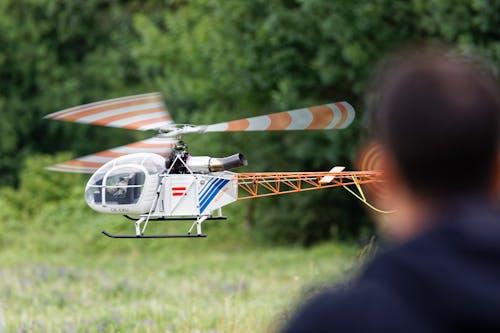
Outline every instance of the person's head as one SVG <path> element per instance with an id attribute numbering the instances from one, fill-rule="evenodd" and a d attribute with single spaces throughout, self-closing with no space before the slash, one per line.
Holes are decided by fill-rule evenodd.
<path id="1" fill-rule="evenodd" d="M 385 62 L 375 82 L 374 103 L 372 107 L 374 112 L 373 124 L 375 137 L 382 145 L 385 151 L 383 164 L 388 184 L 395 198 L 410 200 L 430 206 L 444 205 L 457 197 L 490 195 L 497 181 L 500 146 L 500 92 L 496 81 L 480 66 L 469 58 L 460 55 L 448 49 L 424 47 L 419 47 L 399 53 Z"/>

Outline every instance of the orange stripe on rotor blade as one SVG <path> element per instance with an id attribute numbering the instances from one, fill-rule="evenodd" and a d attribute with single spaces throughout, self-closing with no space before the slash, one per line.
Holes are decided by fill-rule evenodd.
<path id="1" fill-rule="evenodd" d="M 91 124 L 105 126 L 112 122 L 119 120 L 124 119 L 131 117 L 148 114 L 156 112 L 162 111 L 165 109 L 162 107 L 153 107 L 155 108 L 150 108 L 145 110 L 133 111 L 111 116 L 94 121 L 89 124 Z"/>
<path id="2" fill-rule="evenodd" d="M 266 130 L 285 130 L 291 124 L 292 120 L 292 118 L 288 112 L 282 112 L 274 114 L 268 115 L 269 119 L 272 121 Z"/>
<path id="3" fill-rule="evenodd" d="M 165 116 L 160 117 L 156 118 L 140 121 L 136 122 L 122 126 L 122 127 L 132 129 L 140 128 L 140 127 L 156 123 L 167 122 L 171 119 L 170 118 Z"/>
<path id="4" fill-rule="evenodd" d="M 160 100 L 156 97 L 150 97 L 143 99 L 134 101 L 130 101 L 119 103 L 112 105 L 104 106 L 90 109 L 87 111 L 83 111 L 57 119 L 59 120 L 70 121 L 74 121 L 82 118 L 88 116 L 96 114 L 103 112 L 114 110 L 126 107 L 140 105 L 150 103 L 159 102 Z M 73 111 L 78 111 L 77 109 Z"/>
<path id="5" fill-rule="evenodd" d="M 56 164 L 58 165 L 56 165 L 49 167 L 49 170 L 64 171 L 84 172 L 91 172 L 95 171 L 96 168 L 79 167 L 77 166 L 71 167 L 71 166 Z"/>
<path id="6" fill-rule="evenodd" d="M 332 121 L 334 117 L 334 112 L 326 105 L 317 106 L 308 108 L 308 110 L 312 113 L 313 117 L 312 121 L 306 129 L 325 129 Z"/>
<path id="7" fill-rule="evenodd" d="M 337 106 L 341 112 L 342 116 L 341 119 L 334 128 L 339 128 L 344 124 L 348 117 L 348 111 L 346 107 L 341 103 L 335 103 L 335 106 Z"/>
<path id="8" fill-rule="evenodd" d="M 123 153 L 119 153 L 110 151 L 102 151 L 104 152 L 100 152 L 93 154 L 93 155 L 101 157 L 105 157 L 114 158 L 120 157 L 124 155 Z"/>
<path id="9" fill-rule="evenodd" d="M 227 127 L 226 131 L 242 131 L 246 130 L 249 126 L 249 121 L 246 119 L 243 119 L 239 120 L 231 121 L 227 123 L 228 127 Z"/>
<path id="10" fill-rule="evenodd" d="M 63 164 L 74 166 L 94 167 L 98 168 L 104 164 L 105 163 L 96 162 L 92 162 L 77 160 L 73 160 L 71 161 L 66 162 Z"/>
<path id="11" fill-rule="evenodd" d="M 154 95 L 139 97 L 141 96 L 130 96 L 113 99 L 103 100 L 104 101 L 93 102 L 86 104 L 69 108 L 63 111 L 57 112 L 49 117 L 47 118 L 52 118 L 64 116 L 65 114 L 73 112 L 79 110 L 81 111 L 94 108 L 108 105 L 114 103 L 119 103 L 128 101 L 133 100 L 143 100 L 146 98 L 156 98 L 160 100 L 159 93 Z"/>
<path id="12" fill-rule="evenodd" d="M 125 147 L 130 148 L 171 148 L 175 146 L 175 144 L 169 143 L 154 143 L 156 144 L 150 143 L 139 142 L 131 144 L 125 146 Z"/>

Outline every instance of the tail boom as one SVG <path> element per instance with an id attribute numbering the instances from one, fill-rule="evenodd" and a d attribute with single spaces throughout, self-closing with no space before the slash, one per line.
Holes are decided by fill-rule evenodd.
<path id="1" fill-rule="evenodd" d="M 329 172 L 292 172 L 270 173 L 237 173 L 238 190 L 239 188 L 237 200 L 242 200 L 308 191 L 330 188 L 339 187 L 343 188 L 368 207 L 377 213 L 388 214 L 395 212 L 380 209 L 371 204 L 366 197 L 361 186 L 367 184 L 373 186 L 377 183 L 383 183 L 382 171 L 341 171 L 344 167 L 335 167 Z"/>

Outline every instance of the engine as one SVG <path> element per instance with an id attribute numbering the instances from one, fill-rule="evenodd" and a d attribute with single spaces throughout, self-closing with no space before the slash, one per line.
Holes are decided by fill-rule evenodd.
<path id="1" fill-rule="evenodd" d="M 237 153 L 228 157 L 220 158 L 205 156 L 188 156 L 186 160 L 186 164 L 190 170 L 194 173 L 205 173 L 221 171 L 230 170 L 240 167 L 248 165 L 247 161 L 243 154 Z"/>

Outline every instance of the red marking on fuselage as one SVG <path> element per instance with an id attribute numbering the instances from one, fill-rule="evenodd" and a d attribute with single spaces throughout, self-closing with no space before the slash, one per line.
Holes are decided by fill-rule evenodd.
<path id="1" fill-rule="evenodd" d="M 186 189 L 186 187 L 172 187 L 171 190 L 174 191 L 185 191 Z"/>
<path id="2" fill-rule="evenodd" d="M 186 194 L 186 187 L 173 187 L 171 188 L 172 192 L 172 196 L 185 196 Z"/>

